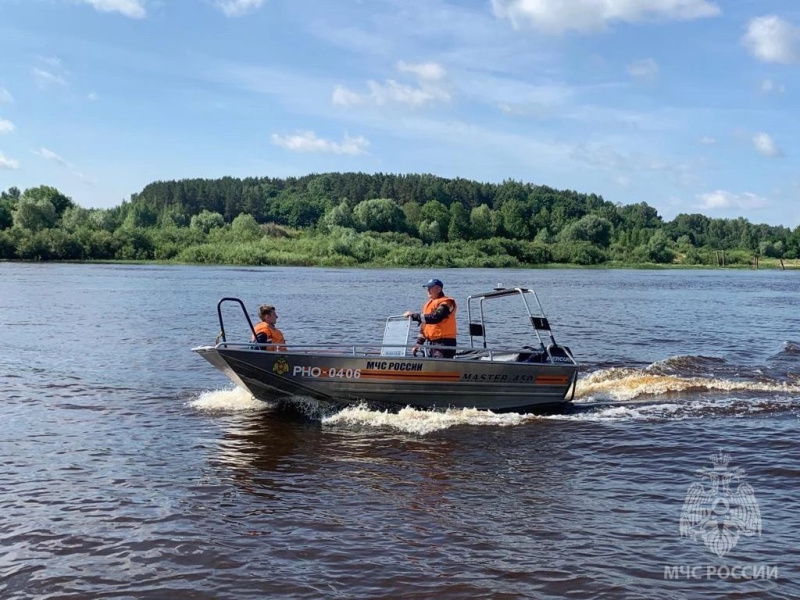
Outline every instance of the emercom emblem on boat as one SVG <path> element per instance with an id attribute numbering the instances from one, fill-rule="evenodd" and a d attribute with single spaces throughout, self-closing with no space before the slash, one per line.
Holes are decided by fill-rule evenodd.
<path id="1" fill-rule="evenodd" d="M 279 375 L 283 375 L 289 372 L 290 367 L 286 359 L 282 357 L 278 358 L 273 366 L 273 372 Z"/>

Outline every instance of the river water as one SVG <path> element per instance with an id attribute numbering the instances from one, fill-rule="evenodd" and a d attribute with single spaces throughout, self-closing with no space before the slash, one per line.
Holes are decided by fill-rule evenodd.
<path id="1" fill-rule="evenodd" d="M 800 273 L 773 271 L 495 270 L 363 270 L 0 263 L 0 598 L 74 599 L 415 598 L 796 598 L 800 593 L 800 454 L 797 444 L 800 409 Z M 428 413 L 407 409 L 391 414 L 359 407 L 336 411 L 299 398 L 288 407 L 257 402 L 189 349 L 212 342 L 218 331 L 215 303 L 222 296 L 240 296 L 252 311 L 263 301 L 278 306 L 279 325 L 290 342 L 379 340 L 385 316 L 419 308 L 425 298 L 421 283 L 437 275 L 456 299 L 503 284 L 536 287 L 559 342 L 570 346 L 583 367 L 573 408 L 543 416 L 456 411 Z M 510 316 L 500 314 L 492 331 L 501 338 L 518 332 Z M 711 511 L 685 512 L 700 485 Z M 702 471 L 728 474 L 715 489 Z M 237 335 L 234 312 L 227 333 Z"/>

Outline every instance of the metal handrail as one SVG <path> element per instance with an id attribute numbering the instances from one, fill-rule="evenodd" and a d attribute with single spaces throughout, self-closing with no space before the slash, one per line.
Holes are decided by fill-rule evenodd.
<path id="1" fill-rule="evenodd" d="M 217 304 L 217 311 L 220 328 L 220 333 L 214 348 L 237 348 L 278 353 L 287 353 L 287 349 L 273 350 L 268 348 L 273 343 L 261 344 L 256 342 L 256 333 L 251 319 L 242 300 L 234 297 L 222 297 Z M 227 342 L 221 308 L 224 302 L 234 302 L 240 306 L 251 331 L 253 341 L 245 343 Z M 373 342 L 362 344 L 282 344 L 282 348 L 298 349 L 305 353 L 310 349 L 325 350 L 347 349 L 352 356 L 367 355 L 367 351 L 380 353 L 381 348 L 414 348 L 409 344 L 377 344 Z M 471 301 L 476 298 L 480 298 L 479 303 L 481 324 L 485 325 L 483 314 L 483 302 L 487 297 L 512 295 L 517 293 L 521 296 L 529 316 L 533 317 L 524 294 L 531 293 L 539 308 L 539 313 L 543 315 L 542 307 L 534 290 L 524 288 L 512 288 L 502 290 L 495 294 L 474 295 L 467 298 L 468 318 L 471 323 Z M 551 348 L 557 345 L 550 330 L 551 345 L 546 346 L 534 327 L 535 334 L 540 343 L 540 348 L 534 349 L 527 347 L 503 348 L 486 348 L 485 328 L 483 333 L 484 343 L 483 351 L 488 353 L 489 362 L 495 360 L 495 355 L 503 355 L 535 351 L 546 353 L 551 358 Z M 428 344 L 424 345 L 425 350 L 439 349 L 456 352 L 454 359 L 440 359 L 424 355 L 418 358 L 432 358 L 436 360 L 453 360 L 458 358 L 457 352 L 475 352 L 472 336 L 470 334 L 470 346 L 447 346 Z M 573 365 L 577 363 L 568 349 L 561 347 Z M 392 316 L 388 319 L 405 317 Z M 417 358 L 406 356 L 406 359 Z"/>
<path id="2" fill-rule="evenodd" d="M 352 344 L 285 344 L 286 350 L 268 350 L 267 346 L 274 346 L 270 343 L 266 344 L 234 342 L 224 341 L 216 344 L 215 348 L 227 348 L 270 352 L 274 354 L 298 353 L 310 355 L 315 351 L 324 351 L 339 350 L 338 354 L 356 356 L 369 355 L 369 353 L 379 354 L 382 347 L 412 348 L 412 345 L 386 345 L 374 343 Z M 489 361 L 495 361 L 496 357 L 527 352 L 531 352 L 531 348 L 515 347 L 513 348 L 500 348 L 482 349 Z M 475 348 L 432 345 L 427 345 L 427 349 L 440 349 L 471 352 L 475 352 Z M 443 360 L 437 358 L 426 356 L 404 356 L 403 360 L 426 359 Z M 571 354 L 568 354 L 572 364 L 577 364 Z M 461 357 L 457 355 L 453 358 L 444 360 L 457 360 Z M 542 348 L 535 351 L 547 351 L 547 348 Z"/>
<path id="3" fill-rule="evenodd" d="M 222 339 L 223 342 L 227 342 L 225 332 L 221 308 L 222 304 L 227 301 L 234 302 L 239 304 L 247 321 L 255 341 L 256 335 L 253 324 L 242 300 L 232 297 L 222 297 L 217 304 L 217 310 L 220 327 L 220 333 L 218 339 Z"/>
<path id="4" fill-rule="evenodd" d="M 534 289 L 527 288 L 516 287 L 512 288 L 498 288 L 493 292 L 482 294 L 468 295 L 467 302 L 468 321 L 470 326 L 473 324 L 472 313 L 472 304 L 473 300 L 478 300 L 478 314 L 479 324 L 482 330 L 483 348 L 487 348 L 486 331 L 486 324 L 484 310 L 484 302 L 489 299 L 513 296 L 518 294 L 522 300 L 523 304 L 528 315 L 529 321 L 533 325 L 534 317 L 534 313 L 532 312 L 526 295 L 531 294 L 535 302 L 538 309 L 537 314 L 544 318 L 544 310 Z M 534 334 L 540 345 L 544 346 L 544 341 L 540 335 L 536 326 L 533 326 Z M 556 344 L 552 331 L 548 323 L 547 331 L 548 331 L 550 343 L 554 345 Z M 470 346 L 474 348 L 474 336 L 470 330 Z"/>

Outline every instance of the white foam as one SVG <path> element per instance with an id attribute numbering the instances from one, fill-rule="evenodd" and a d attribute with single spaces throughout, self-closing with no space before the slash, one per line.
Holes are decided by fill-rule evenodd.
<path id="1" fill-rule="evenodd" d="M 797 410 L 797 403 L 793 398 L 770 397 L 756 400 L 745 398 L 706 399 L 677 403 L 657 403 L 645 404 L 640 402 L 594 408 L 587 407 L 577 412 L 541 416 L 542 419 L 604 422 L 623 421 L 655 421 L 693 419 L 716 417 L 729 417 L 742 418 Z M 581 408 L 579 403 L 575 408 Z"/>
<path id="2" fill-rule="evenodd" d="M 207 391 L 202 393 L 199 397 L 187 403 L 188 407 L 203 411 L 236 412 L 250 412 L 262 410 L 271 406 L 270 404 L 256 399 L 245 389 L 238 386 L 231 389 Z"/>
<path id="3" fill-rule="evenodd" d="M 544 415 L 509 413 L 500 414 L 474 409 L 450 409 L 444 412 L 420 410 L 407 407 L 396 413 L 372 410 L 365 405 L 348 407 L 322 420 L 323 426 L 332 426 L 370 428 L 387 428 L 402 432 L 424 435 L 458 426 L 483 426 L 502 427 L 523 425 L 543 420 L 586 422 L 669 421 L 719 416 L 745 417 L 777 411 L 783 412 L 794 408 L 796 402 L 789 398 L 770 397 L 759 400 L 733 398 L 700 400 L 676 403 L 636 403 L 580 409 L 580 403 L 575 408 L 579 410 Z"/>
<path id="4" fill-rule="evenodd" d="M 748 391 L 787 394 L 800 394 L 800 386 L 779 382 L 764 382 L 742 381 L 700 377 L 683 377 L 668 375 L 658 375 L 649 373 L 645 370 L 626 368 L 612 368 L 596 371 L 579 380 L 576 390 L 576 399 L 580 401 L 596 401 L 600 400 L 617 401 L 629 401 L 645 396 L 655 396 L 692 391 Z"/>
<path id="5" fill-rule="evenodd" d="M 680 404 L 655 404 L 653 405 L 613 406 L 573 413 L 543 415 L 538 418 L 546 420 L 580 421 L 599 422 L 638 421 L 650 421 L 658 419 L 678 419 L 685 418 Z"/>
<path id="6" fill-rule="evenodd" d="M 443 411 L 420 410 L 409 407 L 404 408 L 397 412 L 371 410 L 364 405 L 359 405 L 346 408 L 322 420 L 323 425 L 330 426 L 377 428 L 390 428 L 398 431 L 423 435 L 457 426 L 513 426 L 532 421 L 538 417 L 514 413 L 505 413 L 501 414 L 475 409 L 450 409 Z"/>

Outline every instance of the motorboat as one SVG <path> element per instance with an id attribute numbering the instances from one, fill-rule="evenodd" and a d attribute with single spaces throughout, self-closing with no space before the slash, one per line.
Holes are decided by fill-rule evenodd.
<path id="1" fill-rule="evenodd" d="M 214 345 L 192 348 L 233 381 L 260 400 L 271 401 L 294 397 L 306 397 L 346 405 L 364 403 L 391 408 L 412 407 L 426 409 L 470 408 L 504 412 L 529 412 L 552 409 L 573 400 L 579 367 L 569 348 L 557 343 L 534 289 L 518 287 L 510 288 L 499 286 L 489 292 L 471 295 L 467 299 L 469 346 L 457 347 L 454 358 L 432 357 L 425 353 L 414 354 L 409 338 L 412 327 L 411 319 L 393 315 L 386 319 L 381 343 L 293 345 L 278 347 L 246 341 L 234 342 L 227 339 L 222 307 L 227 303 L 239 304 L 254 339 L 254 327 L 244 303 L 239 298 L 223 297 L 217 304 L 220 333 Z M 487 313 L 498 300 L 520 299 L 529 338 L 518 345 L 487 343 Z"/>

